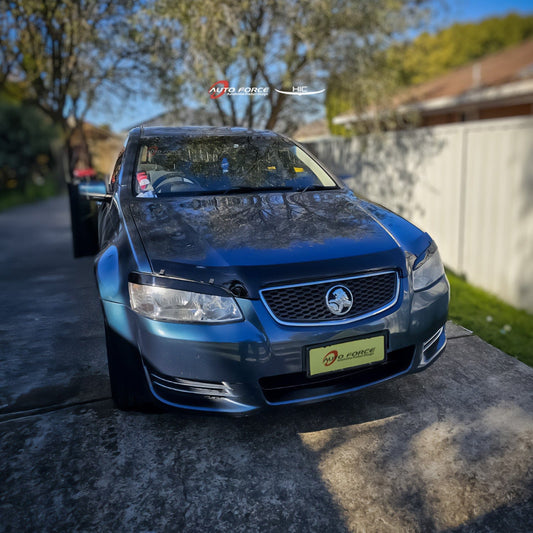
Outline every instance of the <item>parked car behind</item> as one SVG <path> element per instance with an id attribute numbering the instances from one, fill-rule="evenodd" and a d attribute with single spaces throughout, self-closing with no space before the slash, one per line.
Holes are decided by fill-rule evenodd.
<path id="1" fill-rule="evenodd" d="M 390 211 L 356 196 L 300 145 L 274 132 L 227 128 L 188 127 L 184 128 L 137 128 L 131 131 L 112 175 L 106 193 L 92 196 L 102 202 L 99 212 L 99 251 L 95 261 L 95 272 L 104 315 L 112 396 L 122 410 L 154 404 L 197 410 L 243 414 L 268 406 L 324 400 L 429 367 L 443 351 L 446 343 L 445 328 L 450 290 L 436 245 L 430 236 Z"/>

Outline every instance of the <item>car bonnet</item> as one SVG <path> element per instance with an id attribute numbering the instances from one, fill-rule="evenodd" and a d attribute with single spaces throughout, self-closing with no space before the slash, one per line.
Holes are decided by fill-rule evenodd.
<path id="1" fill-rule="evenodd" d="M 154 272 L 191 280 L 209 282 L 222 286 L 238 283 L 244 286 L 249 297 L 257 297 L 260 288 L 273 284 L 348 275 L 364 271 L 393 268 L 406 275 L 405 255 L 401 244 L 406 235 L 395 236 L 348 191 L 336 190 L 305 192 L 245 194 L 235 195 L 132 200 L 130 209 Z M 423 233 L 398 217 L 406 225 L 407 238 L 412 240 Z M 397 224 L 396 233 L 402 233 L 402 224 Z"/>

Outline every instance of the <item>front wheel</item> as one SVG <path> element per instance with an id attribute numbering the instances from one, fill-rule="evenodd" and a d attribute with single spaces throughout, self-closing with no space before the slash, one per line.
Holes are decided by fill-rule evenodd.
<path id="1" fill-rule="evenodd" d="M 112 330 L 106 322 L 105 331 L 109 373 L 112 397 L 116 406 L 123 411 L 148 409 L 153 406 L 142 363 L 140 354 L 136 347 Z"/>

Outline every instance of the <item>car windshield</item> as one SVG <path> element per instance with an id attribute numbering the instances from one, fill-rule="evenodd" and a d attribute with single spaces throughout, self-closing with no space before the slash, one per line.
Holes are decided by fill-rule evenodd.
<path id="1" fill-rule="evenodd" d="M 141 139 L 135 172 L 134 189 L 136 197 L 155 197 L 212 194 L 238 194 L 244 192 L 277 191 L 303 191 L 337 187 L 336 183 L 309 155 L 296 145 L 280 137 L 250 134 L 241 136 L 230 135 L 180 136 L 149 137 Z"/>

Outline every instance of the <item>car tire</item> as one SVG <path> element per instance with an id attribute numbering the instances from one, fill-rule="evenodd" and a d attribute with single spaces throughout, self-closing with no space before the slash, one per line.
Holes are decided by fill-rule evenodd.
<path id="1" fill-rule="evenodd" d="M 139 351 L 122 337 L 112 330 L 106 322 L 105 329 L 108 365 L 112 397 L 115 404 L 120 410 L 128 411 L 133 410 L 150 410 L 153 405 Z"/>

